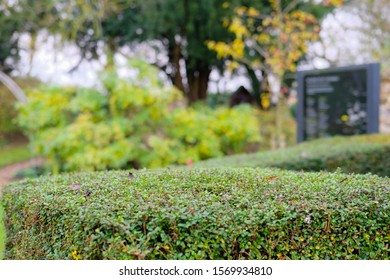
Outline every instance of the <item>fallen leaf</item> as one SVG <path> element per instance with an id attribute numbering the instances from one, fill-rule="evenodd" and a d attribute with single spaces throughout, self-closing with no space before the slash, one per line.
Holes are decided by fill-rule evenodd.
<path id="1" fill-rule="evenodd" d="M 79 184 L 72 184 L 74 185 L 69 185 L 70 188 L 74 190 L 77 190 L 81 188 L 81 185 Z"/>

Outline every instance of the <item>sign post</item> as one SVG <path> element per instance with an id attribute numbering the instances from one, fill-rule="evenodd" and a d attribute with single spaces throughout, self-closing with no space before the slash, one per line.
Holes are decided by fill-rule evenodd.
<path id="1" fill-rule="evenodd" d="M 380 64 L 368 64 L 319 70 L 301 71 L 297 73 L 298 87 L 298 110 L 297 115 L 298 127 L 297 140 L 299 142 L 338 135 L 350 135 L 375 133 L 379 131 L 379 106 L 380 84 Z"/>

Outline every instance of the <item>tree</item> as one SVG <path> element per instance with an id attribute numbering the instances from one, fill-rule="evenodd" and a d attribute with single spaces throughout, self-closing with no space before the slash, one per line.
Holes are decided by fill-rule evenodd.
<path id="1" fill-rule="evenodd" d="M 205 99 L 207 94 L 207 87 L 211 70 L 215 68 L 224 69 L 223 60 L 217 58 L 205 45 L 205 40 L 224 40 L 233 36 L 222 26 L 223 18 L 232 14 L 231 10 L 223 8 L 225 0 L 205 0 L 195 1 L 183 0 L 179 1 L 171 0 L 143 0 L 134 2 L 125 9 L 103 22 L 103 35 L 110 39 L 114 46 L 122 46 L 137 42 L 159 41 L 160 51 L 168 56 L 168 61 L 155 60 L 155 64 L 166 73 L 174 85 L 182 91 L 190 102 Z M 230 3 L 239 3 L 240 1 L 234 0 Z"/>
<path id="2" fill-rule="evenodd" d="M 206 98 L 209 76 L 212 69 L 218 69 L 222 71 L 225 69 L 224 58 L 217 58 L 204 44 L 206 40 L 231 42 L 235 36 L 223 27 L 223 21 L 232 15 L 233 7 L 251 4 L 249 0 L 202 0 L 198 1 L 182 0 L 178 1 L 170 0 L 117 0 L 113 1 L 103 0 L 88 1 L 50 0 L 37 1 L 27 0 L 19 1 L 8 1 L 8 6 L 16 6 L 15 13 L 22 18 L 20 32 L 26 32 L 32 35 L 31 50 L 35 47 L 34 39 L 39 30 L 46 30 L 51 34 L 59 34 L 63 40 L 73 42 L 79 47 L 81 54 L 80 64 L 83 59 L 95 59 L 100 55 L 103 48 L 107 56 L 109 66 L 113 61 L 113 56 L 121 46 L 129 46 L 138 42 L 159 42 L 159 51 L 166 54 L 167 60 L 156 60 L 155 64 L 161 68 L 168 76 L 174 85 L 180 89 L 191 102 Z M 272 8 L 268 2 L 258 2 L 256 8 L 264 9 L 268 15 Z M 252 68 L 248 66 L 248 72 L 253 81 L 257 82 L 255 72 Z M 308 4 L 298 3 L 306 8 Z M 287 5 L 288 1 L 283 0 L 283 5 Z"/>
<path id="3" fill-rule="evenodd" d="M 0 66 L 8 66 L 8 68 L 13 68 L 17 61 L 19 48 L 18 43 L 21 35 L 26 34 L 30 35 L 30 50 L 31 60 L 36 48 L 36 38 L 41 31 L 46 31 L 47 34 L 54 35 L 59 35 L 63 42 L 67 41 L 74 42 L 80 49 L 83 59 L 91 59 L 96 58 L 96 44 L 101 38 L 101 24 L 103 19 L 122 8 L 120 1 L 97 0 L 91 1 L 47 0 L 38 1 L 32 0 L 22 0 L 16 1 L 6 0 L 0 6 L 0 24 L 2 28 L 2 32 L 0 35 Z M 8 65 L 6 61 L 11 61 Z"/>
<path id="4" fill-rule="evenodd" d="M 18 18 L 14 16 L 15 12 L 13 8 L 8 6 L 4 3 L 0 5 L 0 24 L 1 28 L 0 39 L 0 71 L 7 73 L 12 71 L 16 62 L 18 58 L 18 42 L 15 32 L 19 31 L 20 26 L 20 22 Z"/>
<path id="5" fill-rule="evenodd" d="M 320 29 L 318 20 L 313 14 L 297 8 L 301 1 L 297 0 L 284 3 L 279 0 L 269 0 L 271 11 L 267 13 L 261 13 L 256 9 L 252 7 L 240 7 L 235 10 L 235 16 L 229 21 L 225 23 L 227 29 L 235 35 L 235 39 L 231 43 L 211 41 L 208 42 L 208 47 L 216 52 L 218 57 L 225 58 L 229 58 L 233 68 L 241 64 L 247 65 L 253 69 L 257 69 L 263 72 L 269 81 L 271 88 L 272 102 L 277 106 L 280 95 L 284 77 L 288 71 L 294 72 L 298 62 L 307 51 L 307 42 L 313 41 L 317 40 Z M 278 117 L 276 122 L 278 143 L 282 141 L 280 133 L 281 125 Z M 338 0 L 321 1 L 326 5 L 341 5 L 342 1 Z"/>
<path id="6" fill-rule="evenodd" d="M 108 57 L 108 64 L 112 64 L 112 58 L 121 46 L 130 46 L 135 43 L 139 42 L 160 41 L 161 52 L 166 53 L 169 62 L 157 61 L 156 63 L 168 76 L 174 85 L 184 92 L 189 101 L 193 102 L 206 97 L 209 77 L 211 70 L 215 68 L 223 69 L 224 65 L 221 60 L 216 58 L 210 50 L 204 44 L 204 40 L 220 40 L 232 37 L 222 25 L 223 18 L 231 14 L 231 10 L 222 8 L 224 0 L 207 0 L 195 1 L 183 0 L 179 1 L 169 0 L 120 0 L 110 1 L 106 0 L 84 1 L 70 1 L 48 0 L 41 1 L 21 0 L 16 2 L 12 1 L 7 2 L 7 5 L 17 7 L 14 14 L 21 14 L 25 20 L 22 24 L 20 30 L 31 35 L 31 49 L 34 50 L 35 43 L 34 39 L 39 30 L 46 30 L 50 34 L 59 34 L 63 40 L 73 42 L 79 47 L 81 54 L 81 60 L 97 58 L 101 53 L 102 45 Z M 239 3 L 241 0 L 232 0 L 231 3 Z"/>
<path id="7" fill-rule="evenodd" d="M 339 11 L 355 17 L 354 24 L 348 26 L 347 23 L 340 22 L 340 26 L 347 32 L 352 31 L 358 39 L 359 45 L 360 45 L 357 49 L 357 54 L 367 54 L 369 61 L 375 60 L 382 63 L 382 69 L 384 73 L 390 73 L 390 8 L 388 0 L 356 0 L 347 4 Z"/>

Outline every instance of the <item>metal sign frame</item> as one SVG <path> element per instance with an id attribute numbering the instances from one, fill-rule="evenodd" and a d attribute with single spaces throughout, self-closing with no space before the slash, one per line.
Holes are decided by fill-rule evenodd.
<path id="1" fill-rule="evenodd" d="M 380 64 L 376 63 L 371 63 L 369 64 L 357 65 L 316 70 L 299 71 L 297 72 L 298 90 L 297 125 L 297 141 L 300 142 L 305 141 L 305 106 L 304 108 L 305 100 L 307 95 L 305 91 L 305 78 L 308 76 L 325 76 L 334 75 L 341 72 L 348 72 L 364 70 L 366 71 L 366 80 L 367 90 L 366 99 L 367 108 L 366 106 L 367 114 L 367 134 L 376 133 L 379 131 L 379 115 L 380 93 Z"/>

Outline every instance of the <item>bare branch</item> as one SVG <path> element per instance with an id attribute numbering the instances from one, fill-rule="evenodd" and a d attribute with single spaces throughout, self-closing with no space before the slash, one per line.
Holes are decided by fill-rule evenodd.
<path id="1" fill-rule="evenodd" d="M 27 98 L 25 94 L 21 88 L 8 76 L 4 73 L 0 71 L 0 80 L 11 92 L 19 102 L 23 103 L 27 102 Z"/>
<path id="2" fill-rule="evenodd" d="M 258 45 L 254 40 L 253 38 L 251 41 L 251 44 L 254 44 L 250 47 L 253 47 L 259 54 L 265 58 L 268 58 L 268 55 L 265 50 Z"/>
<path id="3" fill-rule="evenodd" d="M 287 6 L 282 12 L 283 15 L 287 14 L 294 8 L 298 5 L 301 0 L 294 0 L 290 2 Z"/>

